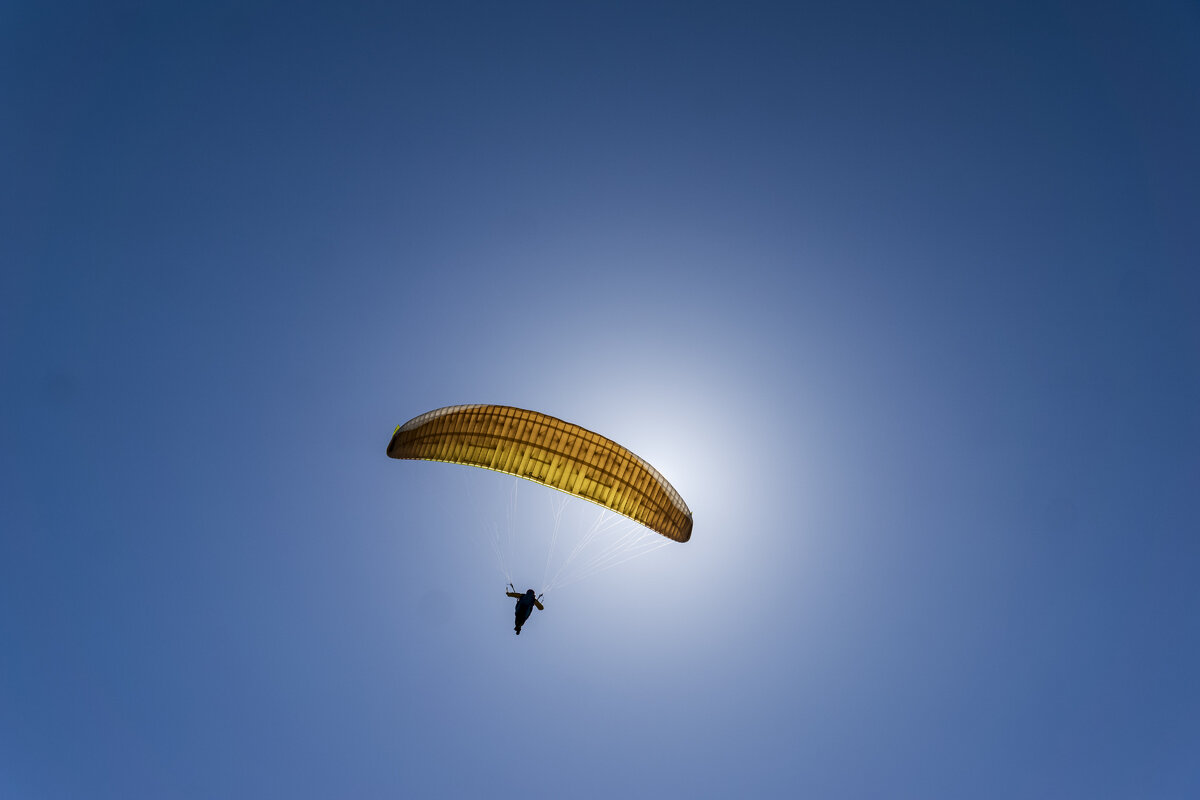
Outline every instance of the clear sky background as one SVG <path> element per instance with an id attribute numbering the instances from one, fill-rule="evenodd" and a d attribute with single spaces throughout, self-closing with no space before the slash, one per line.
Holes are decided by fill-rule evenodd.
<path id="1" fill-rule="evenodd" d="M 1200 793 L 1200 11 L 1193 2 L 1038 3 L 212 3 L 6 3 L 0 13 L 0 382 L 0 798 L 510 797 L 1192 798 Z M 520 637 L 480 530 L 505 515 L 515 479 L 448 465 L 390 461 L 383 452 L 394 426 L 432 407 L 493 402 L 537 409 L 604 433 L 657 465 L 694 509 L 695 536 L 552 594 Z M 519 512 L 545 523 L 546 490 L 524 483 Z"/>

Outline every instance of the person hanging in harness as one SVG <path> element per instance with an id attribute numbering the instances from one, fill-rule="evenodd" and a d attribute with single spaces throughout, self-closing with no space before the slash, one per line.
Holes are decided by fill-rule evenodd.
<path id="1" fill-rule="evenodd" d="M 529 618 L 535 605 L 538 610 L 544 610 L 544 606 L 540 601 L 541 595 L 535 596 L 534 589 L 529 589 L 523 594 L 517 593 L 514 586 L 510 582 L 509 587 L 512 591 L 505 592 L 507 596 L 518 599 L 515 608 L 515 634 L 519 635 L 523 625 Z"/>

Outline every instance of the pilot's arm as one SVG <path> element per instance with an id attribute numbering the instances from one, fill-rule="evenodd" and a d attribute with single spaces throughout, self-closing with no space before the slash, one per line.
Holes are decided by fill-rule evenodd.
<path id="1" fill-rule="evenodd" d="M 507 592 L 506 591 L 506 595 L 512 598 L 519 599 L 524 596 L 523 593 Z"/>

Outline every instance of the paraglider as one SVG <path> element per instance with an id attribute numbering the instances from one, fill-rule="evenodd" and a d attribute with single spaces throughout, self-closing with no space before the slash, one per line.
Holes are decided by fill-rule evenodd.
<path id="1" fill-rule="evenodd" d="M 626 448 L 597 433 L 540 412 L 499 405 L 460 405 L 441 408 L 421 414 L 396 428 L 386 450 L 390 458 L 448 462 L 490 469 L 539 483 L 600 506 L 637 523 L 666 539 L 682 543 L 689 541 L 693 526 L 692 513 L 680 495 L 654 467 Z M 534 608 L 545 610 L 540 597 L 532 589 L 519 594 L 510 581 L 507 596 L 517 599 L 514 630 L 518 636 Z M 594 564 L 622 563 L 604 554 Z M 543 591 L 556 584 L 553 578 Z M 568 560 L 580 550 L 577 546 Z"/>
<path id="2" fill-rule="evenodd" d="M 505 593 L 509 597 L 518 599 L 515 608 L 515 635 L 520 635 L 523 624 L 527 621 L 535 606 L 539 611 L 545 610 L 539 596 L 535 596 L 534 590 L 530 588 L 523 594 L 516 592 L 514 586 L 510 583 L 509 588 L 514 590 Z"/>

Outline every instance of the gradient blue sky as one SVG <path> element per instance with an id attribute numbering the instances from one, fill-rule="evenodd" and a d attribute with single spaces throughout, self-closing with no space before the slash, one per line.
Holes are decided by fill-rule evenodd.
<path id="1" fill-rule="evenodd" d="M 1200 10 L 1191 2 L 1071 4 L 1029 3 L 195 3 L 7 3 L 0 12 L 0 381 L 0 796 L 7 798 L 483 797 L 1186 798 L 1200 797 L 1200 269 Z M 660 467 L 694 509 L 695 537 L 556 593 L 519 639 L 465 493 L 500 510 L 511 478 L 444 465 L 389 461 L 383 452 L 394 425 L 433 407 L 473 401 L 533 407 L 608 434 Z"/>

